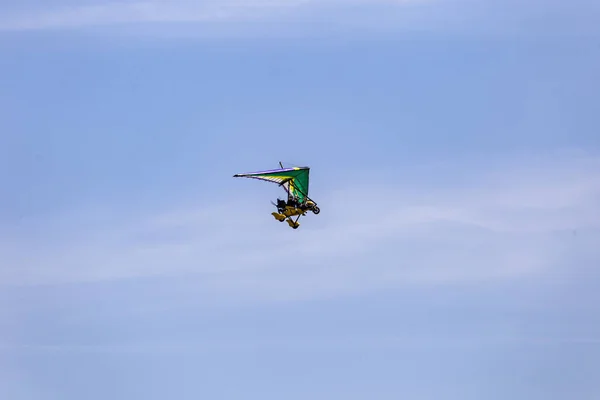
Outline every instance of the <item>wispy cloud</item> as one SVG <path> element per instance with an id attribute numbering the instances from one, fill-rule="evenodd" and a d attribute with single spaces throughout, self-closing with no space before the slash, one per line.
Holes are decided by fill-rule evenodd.
<path id="1" fill-rule="evenodd" d="M 350 7 L 363 4 L 398 5 L 411 2 L 411 0 L 353 0 L 349 1 L 329 0 L 222 0 L 212 0 L 200 2 L 185 0 L 164 1 L 160 0 L 125 0 L 123 1 L 100 1 L 84 4 L 67 4 L 51 7 L 43 6 L 3 16 L 0 20 L 0 29 L 9 30 L 20 30 L 66 28 L 130 23 L 165 22 L 235 22 L 278 17 L 294 12 L 298 12 L 308 7 Z M 421 2 L 428 0 L 415 0 Z"/>
<path id="2" fill-rule="evenodd" d="M 482 175 L 460 188 L 422 187 L 418 190 L 395 186 L 366 184 L 318 193 L 323 212 L 318 216 L 307 216 L 298 231 L 272 220 L 269 208 L 253 211 L 235 201 L 224 205 L 172 210 L 138 219 L 123 218 L 118 224 L 93 223 L 83 230 L 81 216 L 61 224 L 38 221 L 29 226 L 5 232 L 0 247 L 0 282 L 11 285 L 54 284 L 158 276 L 200 276 L 204 293 L 294 298 L 366 290 L 375 287 L 419 282 L 437 284 L 520 278 L 547 272 L 578 256 L 600 257 L 595 245 L 600 227 L 600 159 L 576 156 L 568 158 L 507 164 L 500 172 Z"/>
<path id="3" fill-rule="evenodd" d="M 29 2 L 19 6 L 0 8 L 0 31 L 17 31 L 121 26 L 138 29 L 143 24 L 168 24 L 170 33 L 175 33 L 173 24 L 185 25 L 195 33 L 226 26 L 227 32 L 242 32 L 246 34 L 255 30 L 276 28 L 278 35 L 290 29 L 299 29 L 305 34 L 325 29 L 347 29 L 371 32 L 426 31 L 489 34 L 510 34 L 537 33 L 598 35 L 597 21 L 598 9 L 592 0 L 578 0 L 574 2 L 540 1 L 523 2 L 514 0 L 486 2 L 467 0 L 210 0 L 199 2 L 188 0 L 116 0 L 111 1 L 93 0 L 84 3 L 66 0 L 58 0 L 50 2 Z"/>
<path id="4" fill-rule="evenodd" d="M 247 340 L 210 338 L 201 342 L 195 341 L 156 341 L 129 343 L 121 345 L 26 345 L 0 344 L 0 353 L 41 354 L 162 354 L 205 354 L 238 351 L 249 351 L 258 349 L 284 351 L 304 349 L 308 351 L 320 350 L 325 351 L 387 350 L 444 349 L 453 348 L 457 350 L 496 346 L 506 346 L 524 344 L 537 347 L 549 347 L 561 345 L 584 345 L 597 346 L 600 342 L 600 338 L 588 337 L 538 337 L 502 336 L 482 337 L 481 335 L 445 337 L 434 335 L 409 335 L 401 336 L 370 335 L 359 337 L 300 337 L 279 339 L 271 337 L 265 338 L 252 338 Z"/>
<path id="5" fill-rule="evenodd" d="M 485 2 L 468 0 L 213 0 L 198 2 L 187 0 L 122 0 L 112 1 L 92 0 L 84 3 L 66 0 L 58 0 L 50 2 L 29 3 L 0 11 L 0 31 L 17 31 L 119 26 L 129 28 L 128 32 L 149 32 L 140 30 L 143 25 L 159 23 L 168 27 L 162 34 L 194 34 L 222 32 L 221 27 L 228 33 L 275 32 L 279 35 L 290 30 L 296 34 L 298 29 L 304 34 L 326 30 L 349 29 L 353 31 L 386 33 L 402 31 L 425 31 L 488 34 L 522 34 L 526 32 L 560 34 L 598 34 L 597 23 L 597 10 L 592 0 L 578 0 L 574 2 L 542 1 L 523 2 L 514 0 Z"/>

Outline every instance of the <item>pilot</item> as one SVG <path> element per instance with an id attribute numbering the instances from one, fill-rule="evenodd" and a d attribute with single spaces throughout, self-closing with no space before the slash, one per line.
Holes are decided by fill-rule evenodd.
<path id="1" fill-rule="evenodd" d="M 291 197 L 289 198 L 288 199 L 287 205 L 288 207 L 297 208 L 298 206 L 298 204 L 295 198 Z"/>
<path id="2" fill-rule="evenodd" d="M 277 208 L 281 210 L 284 210 L 286 206 L 286 204 L 285 200 L 279 199 L 278 197 L 277 202 Z"/>

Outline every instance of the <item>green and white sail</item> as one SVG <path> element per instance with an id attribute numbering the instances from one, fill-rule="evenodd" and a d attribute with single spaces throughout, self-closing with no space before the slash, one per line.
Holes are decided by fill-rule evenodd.
<path id="1" fill-rule="evenodd" d="M 237 174 L 233 177 L 241 177 L 261 180 L 275 183 L 284 188 L 288 194 L 296 199 L 301 204 L 308 200 L 309 180 L 310 167 L 293 167 L 291 168 L 285 168 Z"/>

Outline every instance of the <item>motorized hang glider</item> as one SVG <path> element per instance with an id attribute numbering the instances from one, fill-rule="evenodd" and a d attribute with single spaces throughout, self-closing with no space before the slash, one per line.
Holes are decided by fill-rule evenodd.
<path id="1" fill-rule="evenodd" d="M 278 198 L 277 204 L 273 203 L 277 208 L 277 212 L 272 213 L 275 219 L 281 222 L 287 221 L 290 227 L 297 229 L 300 225 L 298 222 L 300 216 L 305 216 L 307 211 L 311 211 L 315 214 L 319 214 L 320 210 L 316 203 L 308 197 L 310 167 L 298 167 L 284 168 L 280 161 L 280 169 L 253 172 L 236 174 L 234 177 L 239 177 L 255 179 L 275 183 L 284 189 L 287 193 L 287 202 Z M 294 221 L 292 217 L 296 217 Z"/>

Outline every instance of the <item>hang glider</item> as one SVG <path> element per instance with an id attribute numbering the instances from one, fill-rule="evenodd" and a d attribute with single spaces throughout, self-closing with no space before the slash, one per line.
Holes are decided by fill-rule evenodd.
<path id="1" fill-rule="evenodd" d="M 277 212 L 273 212 L 272 215 L 281 222 L 287 220 L 290 227 L 297 229 L 299 225 L 298 221 L 300 217 L 306 215 L 306 211 L 311 211 L 315 214 L 319 214 L 320 210 L 316 203 L 308 196 L 309 186 L 310 167 L 298 167 L 284 168 L 280 161 L 280 168 L 278 169 L 236 174 L 235 177 L 254 179 L 274 183 L 283 188 L 287 194 L 287 202 L 278 198 L 277 204 L 273 203 L 277 208 Z M 292 219 L 293 216 L 297 216 L 294 222 Z"/>

